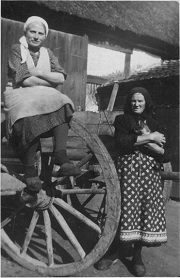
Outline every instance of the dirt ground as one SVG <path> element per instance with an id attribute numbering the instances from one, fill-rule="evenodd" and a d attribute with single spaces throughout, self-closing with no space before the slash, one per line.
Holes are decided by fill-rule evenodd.
<path id="1" fill-rule="evenodd" d="M 180 277 L 180 269 L 179 265 L 180 259 L 180 202 L 174 201 L 171 200 L 168 204 L 166 214 L 167 223 L 168 239 L 168 243 L 161 246 L 162 247 L 148 248 L 144 248 L 143 251 L 144 262 L 147 270 L 146 277 Z M 130 257 L 124 261 L 118 260 L 109 270 L 103 271 L 99 271 L 92 266 L 89 268 L 75 275 L 77 277 L 132 277 L 134 276 L 131 270 L 131 266 Z M 39 274 L 26 269 L 15 263 L 2 252 L 1 257 L 1 277 L 43 277 Z"/>

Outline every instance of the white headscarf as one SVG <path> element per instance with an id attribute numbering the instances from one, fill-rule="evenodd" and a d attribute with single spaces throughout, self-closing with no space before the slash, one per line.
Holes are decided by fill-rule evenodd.
<path id="1" fill-rule="evenodd" d="M 39 22 L 43 24 L 45 28 L 45 35 L 47 38 L 48 32 L 48 25 L 46 21 L 42 18 L 37 16 L 32 16 L 28 18 L 24 25 L 24 31 L 26 31 L 28 25 L 34 22 Z M 21 51 L 21 57 L 22 59 L 21 64 L 25 62 L 26 62 L 28 50 L 28 45 L 26 39 L 26 38 L 27 37 L 23 36 L 19 39 Z"/>
<path id="2" fill-rule="evenodd" d="M 38 22 L 42 23 L 45 27 L 45 33 L 47 34 L 45 34 L 47 38 L 48 32 L 48 25 L 46 21 L 42 18 L 37 16 L 32 16 L 28 18 L 24 25 L 24 31 L 26 31 L 28 25 L 34 22 Z"/>

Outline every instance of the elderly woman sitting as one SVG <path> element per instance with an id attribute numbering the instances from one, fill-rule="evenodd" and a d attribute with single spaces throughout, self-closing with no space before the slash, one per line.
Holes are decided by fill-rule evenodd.
<path id="1" fill-rule="evenodd" d="M 37 194 L 41 189 L 41 182 L 37 174 L 35 167 L 35 155 L 40 143 L 40 138 L 49 135 L 54 137 L 54 152 L 55 164 L 61 166 L 57 174 L 59 176 L 80 175 L 80 169 L 71 163 L 67 156 L 66 146 L 69 129 L 74 107 L 72 101 L 65 95 L 59 92 L 56 88 L 58 85 L 63 83 L 66 78 L 66 73 L 59 64 L 58 60 L 51 51 L 50 49 L 41 47 L 48 34 L 48 26 L 46 21 L 39 17 L 33 16 L 28 19 L 24 25 L 24 36 L 20 37 L 19 44 L 14 44 L 11 49 L 9 59 L 9 72 L 13 82 L 13 90 L 6 90 L 4 94 L 8 125 L 8 130 L 12 144 L 23 164 L 24 168 L 25 178 L 27 186 L 21 197 L 23 202 L 28 202 L 34 200 Z"/>

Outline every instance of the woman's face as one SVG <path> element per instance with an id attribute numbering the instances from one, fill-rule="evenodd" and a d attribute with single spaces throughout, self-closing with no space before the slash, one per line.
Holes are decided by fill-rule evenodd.
<path id="1" fill-rule="evenodd" d="M 42 45 L 46 37 L 45 33 L 45 29 L 43 24 L 36 22 L 34 22 L 29 25 L 25 33 L 26 39 L 29 46 L 33 48 L 40 48 Z"/>
<path id="2" fill-rule="evenodd" d="M 131 106 L 132 110 L 134 113 L 141 114 L 145 109 L 145 104 L 146 104 L 144 96 L 140 93 L 135 93 L 132 97 L 131 102 Z"/>

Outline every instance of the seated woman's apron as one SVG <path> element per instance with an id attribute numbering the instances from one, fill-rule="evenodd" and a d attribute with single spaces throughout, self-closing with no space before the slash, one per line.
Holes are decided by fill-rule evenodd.
<path id="1" fill-rule="evenodd" d="M 73 110 L 74 108 L 73 103 L 68 96 L 65 95 L 53 88 L 44 86 L 34 86 L 30 87 L 21 87 L 16 89 L 8 88 L 4 93 L 5 109 L 7 120 L 8 133 L 11 134 L 13 125 L 19 119 L 31 116 L 46 114 L 53 112 L 58 110 L 66 104 L 70 104 Z M 36 68 L 42 70 L 47 73 L 51 71 L 50 61 L 47 49 L 42 47 L 41 46 L 40 52 L 40 56 Z M 29 70 L 35 68 L 34 62 L 28 50 L 27 53 L 27 58 L 26 62 Z"/>

